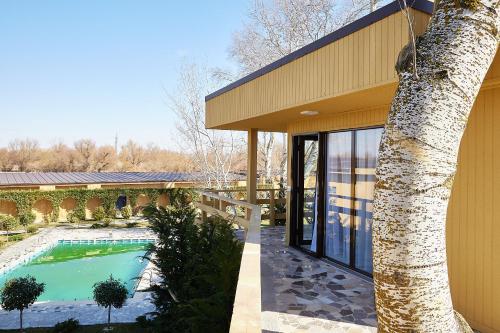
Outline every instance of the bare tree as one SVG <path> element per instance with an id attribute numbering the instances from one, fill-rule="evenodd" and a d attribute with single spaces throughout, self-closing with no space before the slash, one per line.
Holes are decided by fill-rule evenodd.
<path id="1" fill-rule="evenodd" d="M 66 172 L 69 171 L 74 171 L 76 167 L 75 162 L 76 156 L 75 151 L 63 143 L 60 142 L 53 145 L 47 149 L 42 149 L 40 154 L 40 158 L 37 169 L 41 171 Z"/>
<path id="2" fill-rule="evenodd" d="M 10 168 L 10 162 L 8 149 L 4 148 L 0 148 L 0 171 L 8 171 Z"/>
<path id="3" fill-rule="evenodd" d="M 13 169 L 17 169 L 19 171 L 33 171 L 35 162 L 38 160 L 40 150 L 39 145 L 37 140 L 31 139 L 25 139 L 23 140 L 17 139 L 9 143 L 8 149 L 9 155 L 9 159 L 12 165 L 13 165 Z"/>
<path id="4" fill-rule="evenodd" d="M 454 312 L 448 278 L 446 247 L 446 213 L 456 170 L 460 143 L 474 102 L 498 48 L 500 24 L 499 14 L 500 4 L 499 0 L 477 0 L 471 1 L 441 0 L 435 2 L 435 9 L 426 32 L 416 40 L 416 47 L 410 42 L 401 52 L 396 67 L 400 80 L 386 123 L 380 147 L 376 172 L 377 178 L 374 197 L 373 248 L 374 278 L 379 332 L 441 332 L 446 333 L 473 332 L 463 318 Z"/>
<path id="5" fill-rule="evenodd" d="M 208 71 L 193 64 L 183 66 L 179 79 L 178 88 L 175 94 L 170 94 L 170 107 L 178 116 L 177 128 L 180 136 L 180 143 L 183 150 L 188 152 L 197 171 L 201 172 L 207 187 L 225 188 L 228 184 L 229 178 L 241 139 L 232 132 L 225 132 L 205 129 L 205 107 L 204 96 L 214 89 L 214 83 Z"/>
<path id="6" fill-rule="evenodd" d="M 114 147 L 110 145 L 105 145 L 107 146 L 102 146 L 96 149 L 94 157 L 93 165 L 94 165 L 93 169 L 98 172 L 107 171 L 111 169 L 115 166 L 117 157 L 116 155 L 116 151 Z"/>
<path id="7" fill-rule="evenodd" d="M 230 54 L 240 66 L 240 75 L 248 74 L 265 66 L 318 39 L 352 21 L 376 6 L 379 1 L 375 0 L 356 0 L 346 1 L 324 0 L 252 0 L 249 11 L 247 21 L 241 31 L 237 31 L 233 36 L 233 40 L 230 50 Z M 222 71 L 225 74 L 220 76 L 228 76 Z"/>
<path id="8" fill-rule="evenodd" d="M 81 171 L 88 172 L 93 170 L 93 166 L 96 149 L 96 145 L 94 141 L 90 139 L 82 139 L 74 143 L 74 147 L 76 155 L 76 162 L 78 170 Z"/>
<path id="9" fill-rule="evenodd" d="M 133 141 L 129 140 L 126 144 L 121 147 L 120 155 L 120 159 L 121 159 L 126 170 L 131 171 L 140 171 L 143 165 L 146 161 L 146 153 L 144 147 Z"/>
<path id="10" fill-rule="evenodd" d="M 262 179 L 263 183 L 273 183 L 273 178 L 276 174 L 273 174 L 273 165 L 275 161 L 273 151 L 274 153 L 275 139 L 275 134 L 270 132 L 259 132 L 259 142 L 262 142 L 258 146 L 258 161 L 259 167 L 263 170 Z"/>

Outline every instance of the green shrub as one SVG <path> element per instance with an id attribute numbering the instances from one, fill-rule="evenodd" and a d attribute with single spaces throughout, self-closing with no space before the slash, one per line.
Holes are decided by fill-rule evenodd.
<path id="1" fill-rule="evenodd" d="M 10 241 L 20 241 L 24 239 L 25 238 L 24 234 L 17 234 L 9 236 Z"/>
<path id="2" fill-rule="evenodd" d="M 139 224 L 136 222 L 127 222 L 126 224 L 126 228 L 133 228 L 137 226 Z"/>
<path id="3" fill-rule="evenodd" d="M 148 319 L 145 315 L 141 315 L 136 318 L 136 322 L 140 328 L 147 328 L 151 326 L 152 322 L 150 319 Z"/>
<path id="4" fill-rule="evenodd" d="M 110 226 L 110 225 L 113 221 L 114 220 L 108 217 L 105 217 L 102 221 L 104 226 L 106 227 Z"/>
<path id="5" fill-rule="evenodd" d="M 115 280 L 111 275 L 108 280 L 96 283 L 93 287 L 93 298 L 96 303 L 100 306 L 104 307 L 108 309 L 108 330 L 110 329 L 111 313 L 111 307 L 119 308 L 123 307 L 128 296 L 128 291 L 124 283 L 119 280 Z"/>
<path id="6" fill-rule="evenodd" d="M 106 217 L 106 213 L 103 207 L 101 205 L 94 210 L 92 214 L 92 218 L 96 221 L 101 221 Z"/>
<path id="7" fill-rule="evenodd" d="M 52 331 L 55 333 L 70 333 L 76 331 L 79 327 L 79 321 L 73 318 L 71 318 L 67 320 L 62 322 L 58 322 L 54 327 Z"/>
<path id="8" fill-rule="evenodd" d="M 149 258 L 159 269 L 161 278 L 160 282 L 152 287 L 157 316 L 156 321 L 166 332 L 199 332 L 201 327 L 205 332 L 228 332 L 231 318 L 239 271 L 243 244 L 236 239 L 231 223 L 219 217 L 212 217 L 202 224 L 196 224 L 196 213 L 191 204 L 181 200 L 166 209 L 151 207 L 146 208 L 144 213 L 158 239 L 157 243 L 151 245 Z"/>
<path id="9" fill-rule="evenodd" d="M 19 226 L 19 221 L 13 216 L 4 214 L 0 214 L 0 228 L 5 231 L 9 232 L 15 229 Z"/>
<path id="10" fill-rule="evenodd" d="M 38 227 L 36 225 L 32 224 L 31 224 L 27 226 L 26 231 L 31 234 L 36 233 L 38 231 Z"/>
<path id="11" fill-rule="evenodd" d="M 132 209 L 130 205 L 125 205 L 127 206 L 122 207 L 121 212 L 122 217 L 125 219 L 130 219 L 132 215 Z"/>
<path id="12" fill-rule="evenodd" d="M 34 223 L 36 218 L 36 216 L 33 212 L 29 211 L 31 212 L 27 212 L 19 216 L 19 221 L 22 226 L 27 226 Z"/>
<path id="13" fill-rule="evenodd" d="M 27 275 L 29 276 L 14 278 L 7 281 L 4 287 L 0 292 L 0 304 L 4 310 L 11 311 L 16 310 L 20 310 L 20 331 L 23 332 L 23 311 L 33 304 L 36 300 L 45 290 L 45 283 L 38 283 L 34 277 Z"/>
<path id="14" fill-rule="evenodd" d="M 78 214 L 74 212 L 69 212 L 67 216 L 67 222 L 74 224 L 78 224 L 82 221 L 81 220 L 78 215 Z"/>
<path id="15" fill-rule="evenodd" d="M 93 223 L 90 227 L 90 229 L 98 229 L 103 228 L 106 226 L 102 223 Z"/>

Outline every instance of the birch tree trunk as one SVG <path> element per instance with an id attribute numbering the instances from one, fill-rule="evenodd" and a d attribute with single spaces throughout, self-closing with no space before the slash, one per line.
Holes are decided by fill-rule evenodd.
<path id="1" fill-rule="evenodd" d="M 375 192 L 373 236 L 374 278 L 379 332 L 462 332 L 471 330 L 453 309 L 447 271 L 445 230 L 447 206 L 456 169 L 459 146 L 471 110 L 484 78 L 497 50 L 499 19 L 496 12 L 499 8 L 498 0 L 436 0 L 434 13 L 427 31 L 416 42 L 417 61 L 416 68 L 418 76 L 413 74 L 413 46 L 404 47 L 400 55 L 396 67 L 400 76 L 400 83 L 393 101 L 380 147 L 377 171 L 378 179 Z"/>

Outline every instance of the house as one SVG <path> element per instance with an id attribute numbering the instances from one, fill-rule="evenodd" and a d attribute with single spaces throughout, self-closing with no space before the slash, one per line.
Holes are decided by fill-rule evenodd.
<path id="1" fill-rule="evenodd" d="M 370 14 L 211 94 L 206 97 L 206 127 L 213 129 L 248 131 L 248 147 L 247 199 L 249 203 L 256 203 L 257 144 L 259 131 L 284 132 L 288 134 L 288 178 L 286 244 L 297 248 L 311 256 L 323 258 L 332 263 L 370 278 L 372 270 L 371 225 L 377 151 L 383 128 L 398 81 L 394 66 L 399 52 L 409 41 L 409 27 L 398 3 L 394 1 Z M 483 332 L 500 332 L 500 230 L 494 226 L 500 222 L 500 214 L 495 207 L 500 194 L 500 60 L 496 57 L 487 75 L 473 109 L 461 145 L 457 171 L 447 215 L 447 240 L 449 275 L 454 306 L 474 328 Z M 433 3 L 425 0 L 414 0 L 410 8 L 416 34 L 424 33 L 433 9 Z"/>

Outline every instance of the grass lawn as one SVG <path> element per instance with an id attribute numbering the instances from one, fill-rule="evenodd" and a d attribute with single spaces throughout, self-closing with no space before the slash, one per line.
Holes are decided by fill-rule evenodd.
<path id="1" fill-rule="evenodd" d="M 31 234 L 22 233 L 24 234 L 20 234 L 10 235 L 7 240 L 7 236 L 3 235 L 0 236 L 0 249 L 2 249 L 12 245 L 31 236 Z"/>
<path id="2" fill-rule="evenodd" d="M 113 329 L 112 333 L 136 333 L 147 332 L 147 329 L 142 328 L 134 323 L 129 324 L 112 324 Z M 106 325 L 92 325 L 88 326 L 82 326 L 73 333 L 102 333 Z M 24 330 L 27 333 L 52 333 L 54 328 L 29 328 Z M 0 330 L 1 333 L 15 333 L 19 332 L 19 330 Z"/>

